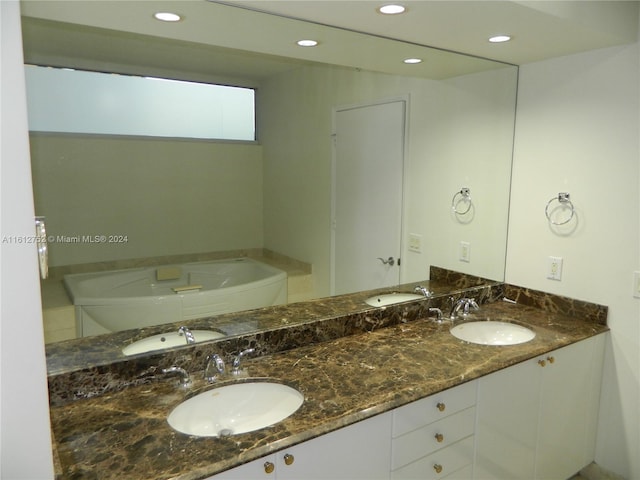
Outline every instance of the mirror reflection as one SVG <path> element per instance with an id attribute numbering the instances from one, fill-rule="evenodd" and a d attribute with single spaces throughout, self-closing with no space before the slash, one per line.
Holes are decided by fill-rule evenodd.
<path id="1" fill-rule="evenodd" d="M 226 263 L 229 269 L 252 258 L 286 273 L 286 295 L 270 302 L 287 303 L 428 279 L 431 265 L 499 281 L 503 280 L 517 67 L 208 2 L 189 2 L 183 7 L 197 9 L 178 30 L 165 30 L 148 14 L 156 2 L 132 2 L 128 17 L 141 19 L 123 23 L 112 2 L 48 2 L 26 2 L 23 9 L 25 61 L 31 64 L 225 84 L 256 88 L 257 142 L 223 142 L 182 138 L 31 132 L 32 165 L 36 214 L 46 217 L 49 236 L 125 235 L 127 243 L 55 242 L 49 246 L 52 278 L 42 283 L 47 340 L 53 342 L 82 336 L 80 315 L 61 280 L 66 276 L 103 271 L 125 270 L 125 277 L 117 286 L 140 282 L 141 272 L 150 277 L 149 284 L 167 286 L 170 292 L 155 296 L 194 299 L 191 319 L 215 314 L 195 301 L 211 278 L 232 278 L 226 273 L 205 271 L 213 263 Z M 339 44 L 333 51 L 295 48 L 284 33 L 298 34 L 306 27 L 323 38 L 321 45 Z M 137 306 L 117 314 L 127 320 L 118 330 L 139 329 L 134 322 L 159 316 Z M 265 32 L 252 40 L 236 38 L 247 30 Z M 207 26 L 208 36 L 187 22 L 194 18 Z M 423 58 L 422 64 L 408 65 L 401 63 L 407 57 Z M 103 278 L 92 283 L 101 284 L 107 297 L 111 285 Z M 372 200 L 397 206 L 383 212 Z M 391 232 L 390 239 L 374 244 L 382 232 Z M 356 273 L 348 283 L 341 283 L 347 272 Z M 364 261 L 356 253 L 370 246 Z M 358 167 L 347 168 L 358 157 Z M 111 327 L 89 333 L 107 333 Z M 126 277 L 135 268 L 134 279 Z"/>

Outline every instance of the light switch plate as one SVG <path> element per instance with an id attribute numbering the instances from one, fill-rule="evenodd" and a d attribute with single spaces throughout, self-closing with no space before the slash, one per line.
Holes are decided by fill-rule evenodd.
<path id="1" fill-rule="evenodd" d="M 465 241 L 461 241 L 459 247 L 459 259 L 460 261 L 469 263 L 470 261 L 470 243 Z"/>
<path id="2" fill-rule="evenodd" d="M 422 253 L 421 246 L 422 235 L 411 233 L 409 235 L 409 251 L 417 253 Z"/>
<path id="3" fill-rule="evenodd" d="M 635 271 L 633 274 L 633 296 L 637 298 L 640 298 L 640 271 Z"/>

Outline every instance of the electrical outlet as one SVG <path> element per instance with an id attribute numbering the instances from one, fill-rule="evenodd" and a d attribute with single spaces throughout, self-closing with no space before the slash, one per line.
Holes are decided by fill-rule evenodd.
<path id="1" fill-rule="evenodd" d="M 550 279 L 560 281 L 562 276 L 562 271 L 563 261 L 562 257 L 549 256 L 547 264 L 547 278 Z"/>
<path id="2" fill-rule="evenodd" d="M 633 274 L 633 296 L 637 298 L 640 298 L 640 271 L 635 271 Z"/>
<path id="3" fill-rule="evenodd" d="M 470 244 L 469 242 L 461 241 L 459 247 L 459 260 L 463 262 L 470 262 Z"/>
<path id="4" fill-rule="evenodd" d="M 410 234 L 409 235 L 409 251 L 417 253 L 422 253 L 421 244 L 422 237 L 418 234 L 414 234 L 412 233 Z"/>

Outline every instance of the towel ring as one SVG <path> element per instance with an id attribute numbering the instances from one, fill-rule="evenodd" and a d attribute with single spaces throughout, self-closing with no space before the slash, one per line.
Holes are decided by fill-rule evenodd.
<path id="1" fill-rule="evenodd" d="M 467 214 L 470 210 L 472 205 L 471 201 L 470 188 L 464 187 L 459 191 L 455 193 L 452 199 L 451 206 L 452 210 L 455 214 L 462 215 Z M 457 209 L 459 204 L 465 201 L 467 202 L 467 206 L 466 210 L 462 211 Z"/>
<path id="2" fill-rule="evenodd" d="M 545 208 L 545 214 L 549 222 L 553 225 L 563 225 L 571 221 L 575 213 L 574 207 L 570 199 L 570 194 L 565 192 L 560 192 L 557 196 L 550 199 Z M 569 217 L 565 220 L 561 222 L 556 222 L 551 219 L 549 208 L 556 200 L 561 206 L 565 206 L 570 209 L 570 213 Z"/>

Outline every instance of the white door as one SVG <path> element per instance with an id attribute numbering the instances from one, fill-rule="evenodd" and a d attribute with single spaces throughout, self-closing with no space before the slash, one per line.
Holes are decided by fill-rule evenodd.
<path id="1" fill-rule="evenodd" d="M 405 137 L 405 100 L 340 109 L 335 111 L 334 163 L 333 245 L 332 294 L 341 294 L 395 285 L 399 284 L 400 274 L 401 228 L 402 223 L 403 161 Z"/>

